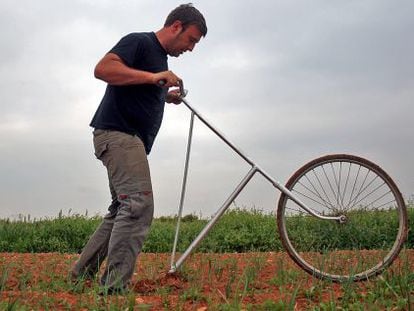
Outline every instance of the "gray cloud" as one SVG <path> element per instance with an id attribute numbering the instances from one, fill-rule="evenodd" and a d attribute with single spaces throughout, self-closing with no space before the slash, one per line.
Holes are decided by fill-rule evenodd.
<path id="1" fill-rule="evenodd" d="M 367 157 L 384 167 L 395 178 L 405 196 L 414 194 L 413 133 L 414 66 L 411 60 L 414 50 L 414 43 L 410 38 L 414 24 L 411 14 L 414 4 L 406 0 L 397 3 L 390 1 L 262 1 L 230 1 L 193 2 L 206 16 L 209 32 L 192 53 L 170 61 L 170 68 L 183 78 L 189 91 L 188 100 L 217 127 L 279 181 L 284 182 L 293 171 L 310 159 L 326 153 L 347 152 Z M 0 179 L 3 202 L 0 217 L 23 213 L 39 217 L 57 215 L 60 209 L 104 214 L 109 198 L 104 168 L 93 156 L 89 122 L 101 98 L 105 85 L 93 78 L 93 65 L 127 32 L 157 30 L 163 24 L 164 18 L 176 4 L 172 1 L 124 1 L 116 4 L 109 1 L 24 1 L 18 6 L 7 0 L 0 5 L 1 40 L 0 85 L 2 97 L 0 123 Z M 186 206 L 186 211 L 209 215 L 220 205 L 249 168 L 198 122 L 196 126 Z M 157 215 L 175 213 L 178 203 L 189 115 L 184 107 L 167 106 L 164 123 L 150 158 L 154 186 Z M 272 210 L 276 203 L 278 193 L 257 176 L 238 199 L 237 204 Z"/>

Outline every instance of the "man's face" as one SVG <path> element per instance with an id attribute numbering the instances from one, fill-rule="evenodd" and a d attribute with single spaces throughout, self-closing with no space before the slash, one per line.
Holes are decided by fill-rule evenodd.
<path id="1" fill-rule="evenodd" d="M 187 51 L 192 51 L 197 43 L 201 40 L 202 35 L 197 26 L 193 25 L 188 26 L 183 32 L 183 29 L 180 22 L 175 30 L 175 37 L 171 41 L 168 47 L 167 46 L 167 51 L 170 56 L 177 57 L 183 53 Z"/>

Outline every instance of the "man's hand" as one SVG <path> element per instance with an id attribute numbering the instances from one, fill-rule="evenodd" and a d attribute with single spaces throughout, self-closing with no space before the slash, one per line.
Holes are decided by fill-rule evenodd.
<path id="1" fill-rule="evenodd" d="M 161 72 L 153 74 L 154 84 L 158 84 L 164 86 L 164 87 L 168 87 L 179 86 L 181 79 L 171 71 L 164 71 L 162 72 Z"/>
<path id="2" fill-rule="evenodd" d="M 181 95 L 179 89 L 174 89 L 170 91 L 169 91 L 166 96 L 166 102 L 168 103 L 172 103 L 177 105 L 181 103 L 182 101 L 180 95 Z"/>

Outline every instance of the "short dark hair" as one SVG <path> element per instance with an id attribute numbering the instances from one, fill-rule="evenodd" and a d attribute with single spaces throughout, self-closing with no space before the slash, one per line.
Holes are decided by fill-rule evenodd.
<path id="1" fill-rule="evenodd" d="M 194 25 L 198 28 L 201 33 L 203 37 L 207 34 L 207 29 L 206 22 L 203 16 L 191 3 L 183 4 L 177 7 L 169 13 L 166 19 L 164 26 L 165 27 L 171 26 L 176 20 L 181 21 L 184 31 L 189 25 Z"/>

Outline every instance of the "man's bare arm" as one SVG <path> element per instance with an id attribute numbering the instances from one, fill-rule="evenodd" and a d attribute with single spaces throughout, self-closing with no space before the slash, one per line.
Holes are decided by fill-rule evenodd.
<path id="1" fill-rule="evenodd" d="M 177 86 L 180 79 L 171 71 L 166 71 L 158 73 L 153 73 L 128 67 L 119 56 L 113 53 L 108 53 L 99 61 L 95 68 L 94 73 L 95 77 L 112 85 L 123 85 L 146 84 L 157 84 L 161 81 L 164 81 L 164 86 L 168 87 L 173 86 Z"/>

